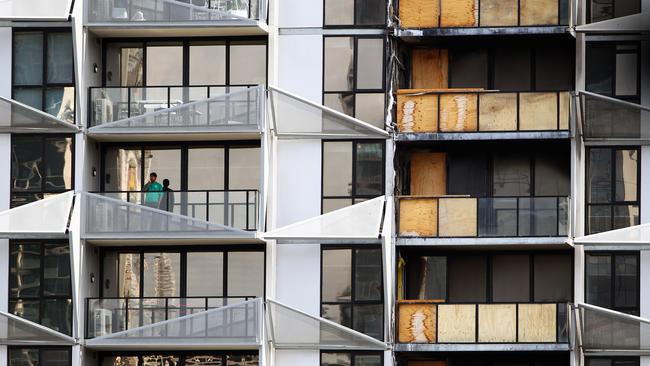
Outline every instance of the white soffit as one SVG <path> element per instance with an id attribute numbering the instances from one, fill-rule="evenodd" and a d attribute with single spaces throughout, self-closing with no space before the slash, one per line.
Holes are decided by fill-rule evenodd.
<path id="1" fill-rule="evenodd" d="M 44 238 L 61 237 L 65 235 L 67 228 L 74 197 L 74 191 L 69 191 L 57 195 L 23 205 L 6 211 L 0 212 L 0 238 Z"/>
<path id="2" fill-rule="evenodd" d="M 642 224 L 620 229 L 613 230 L 589 235 L 576 238 L 574 240 L 574 245 L 607 245 L 611 246 L 622 245 L 650 245 L 650 224 Z"/>
<path id="3" fill-rule="evenodd" d="M 316 139 L 348 139 L 352 138 L 365 139 L 386 139 L 390 135 L 384 130 L 320 104 L 315 103 L 296 95 L 269 85 L 269 96 L 271 107 L 272 130 L 279 139 L 287 139 L 307 138 Z"/>
<path id="4" fill-rule="evenodd" d="M 583 33 L 594 33 L 598 34 L 619 33 L 645 33 L 650 32 L 650 12 L 644 12 L 616 18 L 615 18 L 593 23 L 582 25 L 576 27 L 576 32 Z"/>
<path id="5" fill-rule="evenodd" d="M 66 345 L 70 346 L 75 344 L 75 340 L 71 337 L 39 324 L 35 323 L 12 314 L 0 311 L 0 345 L 17 346 L 39 346 L 62 345 Z"/>
<path id="6" fill-rule="evenodd" d="M 47 113 L 36 109 L 14 100 L 6 98 L 0 96 L 0 133 L 75 133 L 80 130 L 76 125 L 66 122 Z"/>
<path id="7" fill-rule="evenodd" d="M 267 232 L 263 235 L 265 239 L 271 239 L 281 241 L 298 241 L 302 243 L 321 243 L 331 240 L 365 240 L 378 242 L 380 235 L 385 203 L 385 195 L 346 207 L 315 217 Z"/>

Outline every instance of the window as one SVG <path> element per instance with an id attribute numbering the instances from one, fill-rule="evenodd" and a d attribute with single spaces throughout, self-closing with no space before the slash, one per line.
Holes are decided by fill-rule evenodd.
<path id="1" fill-rule="evenodd" d="M 635 225 L 639 224 L 640 168 L 640 153 L 639 148 L 591 148 L 587 150 L 587 232 L 591 234 Z"/>
<path id="2" fill-rule="evenodd" d="M 586 255 L 585 261 L 586 265 L 586 302 L 595 305 L 631 314 L 639 315 L 639 270 L 639 252 L 623 252 L 611 253 L 591 252 Z"/>
<path id="3" fill-rule="evenodd" d="M 338 111 L 354 117 L 381 128 L 384 126 L 384 90 L 385 86 L 384 67 L 384 39 L 380 38 L 344 36 L 324 36 L 323 99 L 324 105 Z"/>
<path id="4" fill-rule="evenodd" d="M 619 43 L 619 44 L 600 42 L 587 42 L 586 55 L 586 89 L 592 92 L 617 98 L 636 103 L 640 103 L 640 67 L 641 63 L 640 52 L 640 48 L 638 43 Z"/>
<path id="5" fill-rule="evenodd" d="M 360 27 L 377 26 L 383 26 L 386 22 L 386 4 L 385 0 L 324 0 L 324 27 L 339 26 L 356 26 Z"/>
<path id="6" fill-rule="evenodd" d="M 329 352 L 321 352 L 321 366 L 379 366 L 383 365 L 383 354 L 376 352 Z"/>
<path id="7" fill-rule="evenodd" d="M 368 141 L 323 141 L 322 152 L 323 156 L 322 177 L 323 198 L 322 203 L 322 212 L 325 213 L 376 197 L 384 194 L 384 142 Z"/>
<path id="8" fill-rule="evenodd" d="M 35 30 L 31 31 L 15 31 L 13 37 L 13 99 L 37 109 L 42 110 L 64 121 L 74 123 L 75 97 L 72 35 L 70 31 L 50 30 Z"/>
<path id="9" fill-rule="evenodd" d="M 16 347 L 8 347 L 8 366 L 15 366 L 37 365 L 48 366 L 71 366 L 71 348 L 67 347 L 32 347 L 28 348 Z"/>
<path id="10" fill-rule="evenodd" d="M 590 0 L 588 3 L 588 13 L 589 11 L 588 19 L 592 22 L 597 22 L 619 17 L 635 14 L 641 12 L 641 0 Z"/>
<path id="11" fill-rule="evenodd" d="M 369 247 L 364 245 L 364 249 L 330 247 L 324 245 L 322 253 L 321 314 L 324 318 L 379 339 L 383 339 L 383 289 L 382 252 L 380 247 Z"/>
<path id="12" fill-rule="evenodd" d="M 128 353 L 124 352 L 100 354 L 99 366 L 207 366 L 255 366 L 259 365 L 259 357 L 256 352 L 244 351 L 228 351 L 230 352 L 208 351 L 201 352 L 193 351 L 189 352 L 169 351 L 164 352 L 146 352 Z"/>
<path id="13" fill-rule="evenodd" d="M 11 241 L 10 245 L 9 272 L 9 312 L 29 320 L 43 325 L 68 335 L 72 335 L 72 299 L 70 269 L 70 254 L 68 241 L 59 242 L 55 241 L 38 242 L 32 241 Z"/>
<path id="14" fill-rule="evenodd" d="M 72 189 L 74 185 L 73 136 L 41 135 L 12 135 L 11 164 L 11 206 L 15 207 L 44 198 L 52 194 L 57 194 Z"/>
<path id="15" fill-rule="evenodd" d="M 639 357 L 586 357 L 586 366 L 639 366 L 640 362 Z"/>

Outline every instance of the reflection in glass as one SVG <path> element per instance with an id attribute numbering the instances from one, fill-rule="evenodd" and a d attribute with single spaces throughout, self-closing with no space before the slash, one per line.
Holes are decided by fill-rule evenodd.
<path id="1" fill-rule="evenodd" d="M 45 299 L 42 304 L 43 310 L 41 324 L 64 334 L 71 335 L 72 331 L 71 327 L 72 323 L 72 303 L 71 299 Z"/>
<path id="2" fill-rule="evenodd" d="M 191 190 L 215 189 L 220 190 L 224 189 L 224 169 L 225 157 L 224 148 L 192 148 L 188 150 L 188 188 Z"/>
<path id="3" fill-rule="evenodd" d="M 349 116 L 355 116 L 355 93 L 325 93 L 324 96 L 324 105 L 337 111 L 345 114 Z M 361 119 L 360 115 L 358 118 Z"/>
<path id="4" fill-rule="evenodd" d="M 381 364 L 381 356 L 379 355 L 356 355 L 355 358 L 355 366 L 380 366 Z"/>
<path id="5" fill-rule="evenodd" d="M 350 196 L 352 193 L 352 145 L 348 142 L 328 142 L 323 143 L 323 196 Z"/>
<path id="6" fill-rule="evenodd" d="M 69 245 L 67 244 L 42 244 L 44 245 L 43 278 L 43 291 L 45 296 L 65 296 L 71 294 L 70 259 L 70 254 Z"/>
<path id="7" fill-rule="evenodd" d="M 106 86 L 140 86 L 144 85 L 144 51 L 141 43 L 108 43 L 106 49 Z"/>
<path id="8" fill-rule="evenodd" d="M 264 252 L 228 252 L 228 263 L 227 280 L 228 296 L 235 296 L 258 297 L 263 296 L 264 292 L 264 271 L 265 267 L 264 258 Z"/>
<path id="9" fill-rule="evenodd" d="M 10 287 L 10 297 L 35 297 L 39 296 L 40 292 L 41 254 L 41 249 L 39 244 L 12 244 L 10 247 L 10 257 L 9 261 L 10 269 L 9 275 Z"/>
<path id="10" fill-rule="evenodd" d="M 165 355 L 143 355 L 142 360 L 143 366 L 177 366 L 179 363 L 179 359 L 177 356 Z"/>
<path id="11" fill-rule="evenodd" d="M 383 304 L 362 305 L 356 304 L 353 308 L 353 329 L 378 339 L 382 339 L 383 329 Z"/>
<path id="12" fill-rule="evenodd" d="M 585 299 L 587 303 L 603 307 L 610 307 L 612 303 L 611 292 L 612 294 L 611 281 L 611 262 L 612 258 L 608 255 L 600 255 L 587 253 L 586 258 L 586 297 Z"/>
<path id="13" fill-rule="evenodd" d="M 148 297 L 175 297 L 180 295 L 180 282 L 181 278 L 180 269 L 180 253 L 173 253 L 164 252 L 160 253 L 144 253 L 144 287 L 143 296 Z"/>
<path id="14" fill-rule="evenodd" d="M 258 355 L 227 355 L 227 361 L 226 366 L 257 366 L 259 363 L 259 359 Z"/>
<path id="15" fill-rule="evenodd" d="M 74 123 L 75 97 L 74 87 L 57 88 L 47 88 L 45 92 L 45 111 L 59 119 L 70 123 Z"/>
<path id="16" fill-rule="evenodd" d="M 223 361 L 222 356 L 210 355 L 197 355 L 189 356 L 185 357 L 185 366 L 223 366 Z"/>
<path id="17" fill-rule="evenodd" d="M 349 353 L 332 353 L 329 352 L 321 354 L 321 366 L 351 366 L 351 357 Z"/>
<path id="18" fill-rule="evenodd" d="M 588 198 L 590 203 L 605 202 L 611 202 L 612 178 L 611 179 L 612 170 L 611 149 L 591 148 L 589 152 L 588 170 L 589 174 L 588 179 Z"/>
<path id="19" fill-rule="evenodd" d="M 351 273 L 352 251 L 349 249 L 337 249 L 333 250 L 324 250 L 322 253 L 322 302 L 336 302 L 351 301 Z"/>
<path id="20" fill-rule="evenodd" d="M 105 191 L 139 191 L 144 184 L 141 179 L 141 158 L 142 154 L 140 149 L 125 149 L 113 147 L 107 148 L 104 162 L 105 178 Z"/>
<path id="21" fill-rule="evenodd" d="M 383 173 L 384 169 L 383 162 L 383 154 L 382 143 L 357 143 L 356 150 L 356 195 L 381 195 L 383 187 Z"/>
<path id="22" fill-rule="evenodd" d="M 44 146 L 45 165 L 44 169 L 45 173 L 44 189 L 50 191 L 62 191 L 72 189 L 72 167 L 73 163 L 72 144 L 72 138 L 54 137 L 56 138 L 46 138 Z"/>
<path id="23" fill-rule="evenodd" d="M 634 149 L 635 150 L 616 150 L 615 154 L 616 164 L 616 193 L 616 201 L 637 201 L 637 194 L 638 150 Z"/>
<path id="24" fill-rule="evenodd" d="M 529 196 L 531 183 L 530 158 L 524 154 L 495 154 L 494 158 L 493 179 L 493 196 Z"/>
<path id="25" fill-rule="evenodd" d="M 638 290 L 638 275 L 639 271 L 638 264 L 638 257 L 635 255 L 616 255 L 614 261 L 615 278 L 614 287 L 614 307 L 624 307 L 633 308 L 637 306 L 639 293 Z"/>
<path id="26" fill-rule="evenodd" d="M 382 25 L 386 23 L 386 5 L 385 0 L 356 0 L 355 23 L 358 25 Z M 356 366 L 359 366 L 358 361 Z"/>
<path id="27" fill-rule="evenodd" d="M 136 297 L 140 296 L 140 255 L 136 253 L 121 253 L 119 256 L 119 269 L 118 276 L 119 290 L 118 297 Z"/>
<path id="28" fill-rule="evenodd" d="M 139 366 L 139 357 L 135 356 L 114 356 L 112 357 L 104 357 L 102 360 L 102 366 Z"/>
<path id="29" fill-rule="evenodd" d="M 219 296 L 223 295 L 223 258 L 224 256 L 222 252 L 192 252 L 187 254 L 187 296 Z"/>
<path id="30" fill-rule="evenodd" d="M 356 301 L 373 300 L 381 300 L 382 296 L 382 254 L 381 249 L 368 249 L 364 250 L 356 249 L 355 277 L 355 292 L 354 297 Z"/>
<path id="31" fill-rule="evenodd" d="M 382 129 L 384 128 L 384 115 L 385 111 L 384 106 L 384 93 L 357 93 L 355 96 L 355 118 Z"/>
<path id="32" fill-rule="evenodd" d="M 39 348 L 8 348 L 8 362 L 9 366 L 39 366 Z"/>
<path id="33" fill-rule="evenodd" d="M 40 190 L 42 186 L 41 179 L 43 175 L 42 166 L 42 158 L 40 146 L 42 142 L 41 137 L 37 136 L 12 136 L 12 166 L 11 170 L 12 174 L 12 191 L 29 191 Z"/>
<path id="34" fill-rule="evenodd" d="M 354 52 L 353 48 L 354 42 L 354 38 L 350 37 L 326 37 L 324 40 L 325 47 L 324 54 L 325 59 L 324 64 L 324 72 L 325 78 L 324 91 L 343 91 L 352 90 L 354 86 Z"/>

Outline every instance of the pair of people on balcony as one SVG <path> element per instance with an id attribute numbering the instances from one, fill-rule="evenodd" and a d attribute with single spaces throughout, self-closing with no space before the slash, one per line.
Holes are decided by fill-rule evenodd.
<path id="1" fill-rule="evenodd" d="M 164 179 L 162 185 L 157 182 L 157 173 L 152 172 L 149 177 L 149 182 L 145 184 L 143 190 L 145 191 L 144 198 L 144 205 L 153 208 L 164 210 L 172 213 L 175 202 L 174 191 L 169 187 L 170 183 L 169 179 Z"/>

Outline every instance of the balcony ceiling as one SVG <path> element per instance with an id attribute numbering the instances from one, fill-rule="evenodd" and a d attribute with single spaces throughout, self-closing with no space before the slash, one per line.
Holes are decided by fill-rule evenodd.
<path id="1" fill-rule="evenodd" d="M 78 127 L 72 124 L 59 119 L 49 114 L 26 105 L 14 100 L 6 98 L 0 96 L 0 133 L 74 133 L 79 131 Z"/>
<path id="2" fill-rule="evenodd" d="M 65 237 L 69 219 L 73 203 L 74 194 L 73 190 L 14 208 L 6 211 L 0 212 L 0 238 L 16 239 L 23 238 L 46 238 L 50 239 L 54 238 Z"/>

